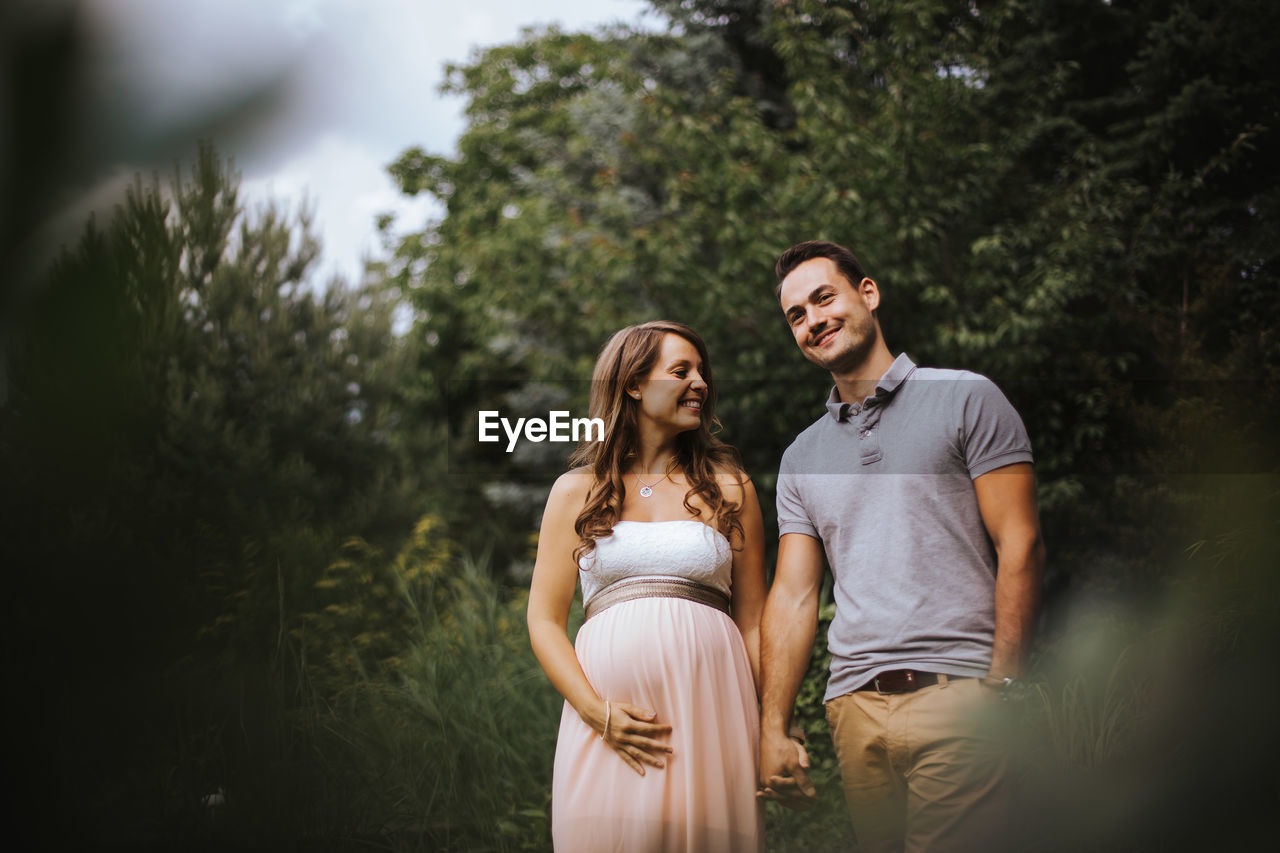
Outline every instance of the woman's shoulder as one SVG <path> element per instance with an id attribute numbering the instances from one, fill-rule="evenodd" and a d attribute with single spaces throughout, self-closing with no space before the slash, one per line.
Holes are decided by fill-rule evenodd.
<path id="1" fill-rule="evenodd" d="M 552 488 L 552 495 L 566 498 L 581 497 L 584 501 L 595 481 L 592 471 L 588 467 L 584 466 L 566 471 L 557 478 Z"/>
<path id="2" fill-rule="evenodd" d="M 712 470 L 718 483 L 741 483 L 750 481 L 750 477 L 742 466 L 735 460 L 725 460 L 712 462 Z"/>
<path id="3" fill-rule="evenodd" d="M 751 479 L 745 470 L 735 462 L 717 463 L 714 467 L 714 475 L 717 483 L 730 499 L 737 499 L 748 490 L 755 491 Z"/>
<path id="4" fill-rule="evenodd" d="M 547 500 L 547 511 L 571 512 L 576 516 L 585 504 L 594 482 L 594 477 L 589 468 L 582 467 L 567 471 L 559 476 L 553 485 Z"/>

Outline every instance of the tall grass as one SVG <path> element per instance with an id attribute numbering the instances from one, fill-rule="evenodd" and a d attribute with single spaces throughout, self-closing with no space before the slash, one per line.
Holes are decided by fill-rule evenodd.
<path id="1" fill-rule="evenodd" d="M 355 537 L 346 541 L 313 589 L 293 591 L 307 602 L 301 613 L 291 610 L 282 584 L 279 641 L 271 658 L 221 671 L 206 667 L 190 674 L 181 743 L 171 751 L 180 776 L 160 784 L 175 804 L 154 838 L 174 838 L 215 849 L 358 851 L 487 851 L 550 850 L 549 791 L 561 700 L 541 672 L 529 646 L 523 618 L 528 591 L 506 587 L 493 576 L 485 559 L 457 555 L 431 518 L 422 519 L 399 554 L 389 555 Z M 206 806 L 208 794 L 217 794 L 222 805 Z M 200 707 L 211 708 L 209 720 L 199 716 Z"/>
<path id="2" fill-rule="evenodd" d="M 410 617 L 403 644 L 389 657 L 348 670 L 349 682 L 338 691 L 311 694 L 311 725 L 317 727 L 335 772 L 360 780 L 364 824 L 395 851 L 450 850 L 485 851 L 550 849 L 549 804 L 551 765 L 562 702 L 532 656 L 523 622 L 527 591 L 503 589 L 493 578 L 484 558 L 461 557 L 422 565 L 401 556 L 391 567 L 396 592 Z M 332 687 L 333 672 L 327 672 L 324 681 Z M 357 653 L 346 660 L 362 661 Z"/>
<path id="3" fill-rule="evenodd" d="M 342 732 L 350 758 L 377 796 L 384 830 L 396 850 L 506 850 L 549 849 L 549 801 L 551 764 L 561 704 L 531 654 L 523 627 L 524 594 L 505 595 L 477 560 L 463 559 L 445 587 L 421 598 L 422 625 L 406 650 L 396 680 L 367 683 L 331 712 L 329 725 Z"/>
<path id="4" fill-rule="evenodd" d="M 1127 666 L 1132 650 L 1131 646 L 1121 649 L 1108 673 L 1076 673 L 1056 688 L 1045 682 L 1032 683 L 1032 688 L 1040 706 L 1029 712 L 1042 714 L 1049 742 L 1058 759 L 1074 767 L 1091 768 L 1102 766 L 1124 747 L 1135 728 L 1141 724 L 1146 699 L 1148 678 L 1139 668 Z"/>

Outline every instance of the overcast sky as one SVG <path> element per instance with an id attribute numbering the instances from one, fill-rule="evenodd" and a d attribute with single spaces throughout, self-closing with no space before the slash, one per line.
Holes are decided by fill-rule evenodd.
<path id="1" fill-rule="evenodd" d="M 444 63 L 466 61 L 476 48 L 515 41 L 524 27 L 552 24 L 577 32 L 615 21 L 654 29 L 659 24 L 644 0 L 231 0 L 88 0 L 87 5 L 121 85 L 140 93 L 150 119 L 159 124 L 178 120 L 203 106 L 282 72 L 293 72 L 286 109 L 253 140 L 241 140 L 231 151 L 243 176 L 243 189 L 251 199 L 273 196 L 295 202 L 307 194 L 314 205 L 316 226 L 324 241 L 323 270 L 357 280 L 364 254 L 378 252 L 373 221 L 380 212 L 395 212 L 398 232 L 416 230 L 432 212 L 429 201 L 403 199 L 384 170 L 405 149 L 416 144 L 434 153 L 453 154 L 463 126 L 463 101 L 438 94 Z"/>

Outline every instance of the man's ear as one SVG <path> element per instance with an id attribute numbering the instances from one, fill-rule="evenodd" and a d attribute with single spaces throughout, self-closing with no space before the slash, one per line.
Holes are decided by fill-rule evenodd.
<path id="1" fill-rule="evenodd" d="M 873 312 L 877 310 L 880 298 L 879 293 L 878 286 L 875 281 L 865 276 L 860 282 L 858 286 L 859 295 L 863 298 L 866 305 L 869 311 Z"/>

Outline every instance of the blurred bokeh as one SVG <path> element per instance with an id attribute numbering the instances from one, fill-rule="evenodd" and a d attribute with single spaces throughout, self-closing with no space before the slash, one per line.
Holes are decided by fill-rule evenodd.
<path id="1" fill-rule="evenodd" d="M 620 325 L 663 317 L 690 323 L 707 338 L 719 385 L 719 417 L 770 507 L 776 464 L 793 435 L 819 415 L 828 380 L 795 352 L 773 299 L 772 260 L 792 242 L 821 237 L 852 245 L 882 288 L 888 342 L 921 362 L 989 374 L 1019 407 L 1033 439 L 1050 564 L 1032 674 L 1006 719 L 1027 796 L 1009 847 L 1030 850 L 1187 850 L 1260 848 L 1276 792 L 1271 657 L 1277 646 L 1280 371 L 1277 201 L 1280 7 L 1266 0 L 1047 0 L 1043 2 L 652 0 L 654 26 L 534 30 L 447 69 L 445 87 L 467 110 L 456 152 L 409 147 L 388 168 L 404 194 L 431 202 L 426 221 L 368 223 L 379 250 L 355 281 L 325 279 L 310 209 L 302 198 L 246 199 L 235 163 L 286 133 L 306 52 L 268 49 L 253 30 L 213 68 L 192 60 L 199 98 L 166 101 L 157 66 L 123 63 L 104 10 L 129 4 L 13 3 L 0 10 L 0 504 L 11 791 L 18 791 L 12 834 L 27 849 L 549 849 L 549 779 L 560 702 L 529 653 L 522 615 L 539 511 L 565 446 L 503 454 L 473 441 L 479 408 L 585 410 L 585 380 L 599 346 Z M 812 814 L 768 811 L 770 850 L 845 850 L 853 845 L 819 701 L 826 655 L 821 641 L 800 703 L 825 800 Z"/>

